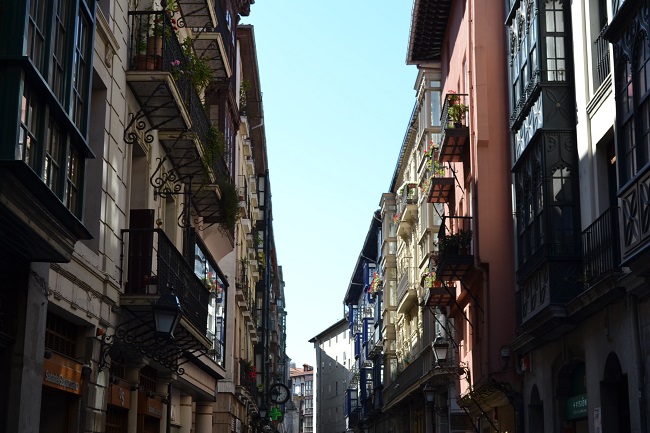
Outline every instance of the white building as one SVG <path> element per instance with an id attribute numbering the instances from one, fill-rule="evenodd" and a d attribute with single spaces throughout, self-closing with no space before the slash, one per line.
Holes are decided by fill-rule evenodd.
<path id="1" fill-rule="evenodd" d="M 334 433 L 345 432 L 345 394 L 350 378 L 350 368 L 353 363 L 354 353 L 353 342 L 349 337 L 348 320 L 343 318 L 310 340 L 316 351 L 316 365 L 314 401 L 314 433 L 321 432 Z"/>

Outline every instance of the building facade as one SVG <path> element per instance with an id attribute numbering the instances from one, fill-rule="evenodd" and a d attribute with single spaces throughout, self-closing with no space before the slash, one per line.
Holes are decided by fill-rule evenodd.
<path id="1" fill-rule="evenodd" d="M 349 378 L 350 367 L 354 361 L 351 340 L 349 336 L 348 321 L 344 318 L 329 327 L 310 340 L 313 344 L 316 352 L 316 362 L 313 398 L 313 420 L 314 425 L 313 432 L 345 432 L 345 396 Z"/>
<path id="2" fill-rule="evenodd" d="M 295 427 L 297 428 L 296 433 L 311 433 L 315 431 L 314 426 L 314 405 L 315 401 L 314 396 L 314 368 L 307 364 L 303 364 L 303 368 L 295 368 L 295 366 L 290 368 L 292 399 L 293 404 L 297 411 L 297 418 L 294 422 Z"/>
<path id="3" fill-rule="evenodd" d="M 648 412 L 644 372 L 647 367 L 647 284 L 638 278 L 644 271 L 646 245 L 642 217 L 645 207 L 638 194 L 648 165 L 647 140 L 650 129 L 647 116 L 649 40 L 648 2 L 589 1 L 580 6 L 563 2 L 508 2 L 507 30 L 509 47 L 511 125 L 516 196 L 518 323 L 520 331 L 513 343 L 522 373 L 526 432 L 570 431 L 639 432 L 647 430 Z"/>
<path id="4" fill-rule="evenodd" d="M 348 411 L 349 427 L 359 431 L 387 432 L 480 431 L 487 429 L 512 432 L 520 427 L 521 402 L 518 398 L 520 390 L 510 343 L 515 336 L 515 296 L 514 257 L 509 246 L 513 240 L 509 146 L 509 133 L 503 126 L 508 120 L 505 65 L 487 61 L 505 51 L 505 39 L 499 29 L 505 18 L 505 8 L 474 2 L 426 2 L 415 0 L 406 62 L 419 68 L 414 88 L 416 100 L 399 153 L 389 192 L 380 197 L 377 227 L 371 226 L 362 250 L 366 268 L 358 263 L 359 277 L 344 298 L 352 313 L 373 324 L 366 329 L 360 326 L 361 346 L 369 349 L 359 367 L 366 383 L 359 387 L 355 410 Z"/>
<path id="5" fill-rule="evenodd" d="M 0 43 L 0 71 L 4 111 L 0 132 L 2 136 L 3 251 L 11 283 L 0 290 L 1 432 L 65 431 L 126 432 L 188 431 L 205 432 L 232 426 L 244 432 L 263 428 L 259 412 L 275 382 L 286 383 L 284 345 L 284 292 L 272 231 L 270 193 L 261 101 L 253 28 L 238 25 L 239 17 L 250 12 L 250 1 L 230 1 L 25 0 L 0 3 L 0 28 L 12 34 Z"/>

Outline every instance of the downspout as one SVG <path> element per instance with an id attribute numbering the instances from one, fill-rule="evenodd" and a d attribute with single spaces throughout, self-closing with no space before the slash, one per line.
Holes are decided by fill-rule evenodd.
<path id="1" fill-rule="evenodd" d="M 639 318 L 639 309 L 637 296 L 630 294 L 628 299 L 631 305 L 632 323 L 632 335 L 635 364 L 635 371 L 637 378 L 637 386 L 640 423 L 640 431 L 648 431 L 647 415 L 646 410 L 645 379 L 645 369 L 641 347 L 640 327 Z"/>
<path id="2" fill-rule="evenodd" d="M 489 282 L 488 280 L 489 276 L 481 263 L 479 252 L 480 251 L 479 232 L 479 217 L 478 186 L 476 180 L 476 175 L 478 156 L 478 150 L 475 128 L 472 127 L 477 125 L 476 114 L 477 113 L 474 95 L 474 83 L 472 79 L 468 80 L 470 88 L 465 90 L 468 95 L 470 107 L 474 107 L 470 121 L 470 136 L 471 156 L 470 167 L 471 172 L 470 183 L 471 205 L 470 209 L 474 227 L 474 267 L 481 270 L 483 281 L 483 292 L 485 296 L 484 302 L 486 310 L 483 311 L 483 318 L 480 317 L 480 308 L 476 313 L 477 319 L 480 323 L 488 317 L 484 311 L 490 311 L 490 306 L 489 297 L 487 293 Z M 468 7 L 467 11 L 468 19 L 467 25 L 468 29 L 468 44 L 469 52 L 467 57 L 468 65 L 468 73 L 471 77 L 474 72 L 474 40 L 473 36 L 474 10 L 472 2 L 468 2 Z M 488 376 L 491 370 L 489 353 L 490 341 L 489 324 L 485 323 L 484 326 L 479 326 L 479 329 L 486 329 L 487 342 L 487 350 L 483 351 L 480 344 L 482 339 L 480 335 L 476 335 L 479 351 L 479 356 L 486 356 L 485 366 Z"/>
<path id="3" fill-rule="evenodd" d="M 270 241 L 272 234 L 271 214 L 270 203 L 269 174 L 268 170 L 265 173 L 265 196 L 264 200 L 265 210 L 264 209 L 265 217 L 266 230 L 263 249 L 264 253 L 264 281 L 262 322 L 263 326 L 262 338 L 263 342 L 263 379 L 264 385 L 263 404 L 267 407 L 267 392 L 270 386 L 269 375 L 269 318 L 271 282 L 270 276 L 271 270 L 269 266 L 270 256 Z"/>
<path id="4" fill-rule="evenodd" d="M 166 433 L 171 433 L 171 426 L 172 404 L 172 380 L 170 380 L 168 384 L 167 410 L 166 419 Z"/>

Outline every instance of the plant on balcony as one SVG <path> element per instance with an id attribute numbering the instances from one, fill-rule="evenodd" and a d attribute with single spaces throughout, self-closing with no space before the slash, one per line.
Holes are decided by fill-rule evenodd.
<path id="1" fill-rule="evenodd" d="M 227 178 L 220 176 L 217 182 L 221 197 L 219 201 L 219 209 L 218 222 L 224 231 L 229 234 L 234 234 L 235 226 L 239 215 L 238 196 L 237 190 L 234 184 L 230 182 Z"/>
<path id="2" fill-rule="evenodd" d="M 243 80 L 241 83 L 240 87 L 239 98 L 239 109 L 241 114 L 244 115 L 246 114 L 247 106 L 247 92 L 250 86 L 250 84 L 248 80 Z"/>
<path id="3" fill-rule="evenodd" d="M 406 199 L 413 199 L 415 198 L 416 188 L 416 183 L 410 182 L 406 182 L 400 187 L 398 191 L 398 195 L 402 196 L 406 188 Z"/>
<path id="4" fill-rule="evenodd" d="M 368 292 L 372 294 L 379 292 L 381 285 L 381 280 L 378 272 L 374 272 Z"/>
<path id="5" fill-rule="evenodd" d="M 448 105 L 453 105 L 459 101 L 460 99 L 459 94 L 458 96 L 454 90 L 449 90 L 447 96 Z"/>
<path id="6" fill-rule="evenodd" d="M 401 218 L 401 215 L 398 211 L 393 217 L 393 223 L 398 224 Z"/>
<path id="7" fill-rule="evenodd" d="M 201 93 L 209 84 L 212 79 L 212 70 L 209 65 L 207 58 L 199 57 L 194 50 L 191 37 L 187 37 L 181 44 L 182 51 L 185 62 L 182 62 L 180 58 L 171 60 L 171 68 L 170 72 L 175 80 L 182 78 L 190 80 L 196 88 L 198 93 Z"/>
<path id="8" fill-rule="evenodd" d="M 468 111 L 468 105 L 461 103 L 457 103 L 452 105 L 449 105 L 448 110 L 448 115 L 449 121 L 453 123 L 455 127 L 461 126 L 465 118 L 465 115 Z"/>
<path id="9" fill-rule="evenodd" d="M 469 250 L 472 237 L 472 230 L 464 230 L 462 229 L 457 232 L 440 237 L 439 236 L 438 243 L 441 255 L 453 255 L 466 254 Z"/>
<path id="10" fill-rule="evenodd" d="M 206 274 L 206 275 L 202 280 L 206 288 L 212 293 L 218 293 L 216 294 L 222 293 L 223 289 L 222 288 L 218 283 L 217 279 L 214 273 L 210 271 Z"/>
<path id="11" fill-rule="evenodd" d="M 430 271 L 425 274 L 424 281 L 424 287 L 425 289 L 429 289 L 433 287 L 435 282 L 436 282 L 436 274 L 434 271 Z"/>
<path id="12" fill-rule="evenodd" d="M 255 365 L 253 365 L 251 361 L 247 360 L 244 358 L 241 359 L 242 363 L 243 373 L 244 377 L 247 381 L 254 382 L 255 382 L 257 377 L 257 373 Z"/>
<path id="13" fill-rule="evenodd" d="M 224 134 L 217 129 L 214 125 L 210 125 L 206 132 L 206 142 L 204 146 L 205 153 L 204 154 L 204 161 L 207 167 L 213 168 L 215 162 L 223 158 L 225 143 L 225 139 Z"/>

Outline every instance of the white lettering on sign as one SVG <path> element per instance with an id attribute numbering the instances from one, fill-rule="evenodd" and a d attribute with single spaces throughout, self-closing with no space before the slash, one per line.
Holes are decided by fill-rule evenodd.
<path id="1" fill-rule="evenodd" d="M 149 413 L 162 417 L 162 411 L 161 409 L 151 405 L 150 403 L 147 408 Z"/>
<path id="2" fill-rule="evenodd" d="M 45 375 L 45 381 L 65 388 L 70 389 L 74 391 L 79 391 L 79 383 L 65 378 L 60 374 L 52 373 L 46 370 Z"/>

